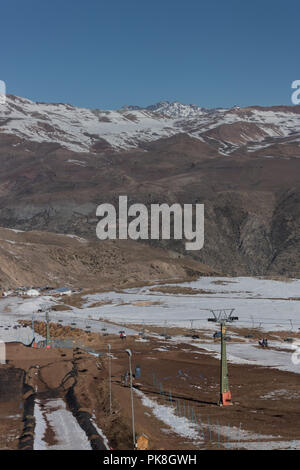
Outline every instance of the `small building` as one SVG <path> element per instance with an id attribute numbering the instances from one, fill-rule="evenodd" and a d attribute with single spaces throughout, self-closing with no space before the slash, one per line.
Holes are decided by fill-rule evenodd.
<path id="1" fill-rule="evenodd" d="M 2 294 L 3 297 L 6 297 L 13 294 L 13 291 L 11 290 L 7 290 L 9 291 L 4 291 Z"/>
<path id="2" fill-rule="evenodd" d="M 26 293 L 25 291 L 25 295 L 32 297 L 35 297 L 40 295 L 39 291 L 35 289 L 29 289 Z"/>

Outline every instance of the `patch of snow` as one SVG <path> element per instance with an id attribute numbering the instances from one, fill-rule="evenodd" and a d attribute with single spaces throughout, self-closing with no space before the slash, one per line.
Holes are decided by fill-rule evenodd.
<path id="1" fill-rule="evenodd" d="M 141 400 L 143 405 L 151 410 L 151 411 L 156 418 L 164 423 L 164 424 L 169 426 L 173 432 L 185 438 L 191 439 L 191 440 L 196 443 L 203 442 L 197 430 L 197 425 L 191 422 L 186 418 L 177 416 L 174 409 L 170 407 L 165 405 L 161 405 L 156 402 L 148 397 L 142 392 L 140 390 L 134 389 L 134 391 Z"/>
<path id="2" fill-rule="evenodd" d="M 65 402 L 61 399 L 51 399 L 44 403 L 43 410 L 38 399 L 35 405 L 35 416 L 37 420 L 37 426 L 35 433 L 34 450 L 91 450 L 91 445 L 86 435 L 70 411 L 67 410 Z M 45 440 L 45 432 L 47 428 L 47 423 L 44 414 L 47 416 L 47 420 L 55 435 L 55 439 L 59 442 L 55 444 L 48 444 Z"/>

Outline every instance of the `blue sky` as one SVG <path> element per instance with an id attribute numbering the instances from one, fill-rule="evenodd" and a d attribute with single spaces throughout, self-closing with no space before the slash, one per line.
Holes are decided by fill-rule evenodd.
<path id="1" fill-rule="evenodd" d="M 204 0 L 84 0 L 11 0 L 1 4 L 0 19 L 1 59 L 0 66 L 0 78 L 6 82 L 7 92 L 39 101 L 65 102 L 80 106 L 94 108 L 118 108 L 126 104 L 148 105 L 163 99 L 212 107 L 217 106 L 291 104 L 291 82 L 300 78 L 300 2 L 292 0 Z"/>

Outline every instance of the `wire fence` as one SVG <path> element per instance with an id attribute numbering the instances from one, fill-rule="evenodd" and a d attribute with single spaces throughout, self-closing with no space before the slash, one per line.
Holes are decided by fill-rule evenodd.
<path id="1" fill-rule="evenodd" d="M 198 408 L 195 407 L 188 398 L 178 398 L 176 393 L 172 392 L 170 389 L 166 389 L 161 381 L 157 377 L 154 372 L 152 375 L 152 382 L 155 392 L 159 394 L 159 401 L 164 405 L 170 407 L 170 411 L 177 417 L 186 419 L 193 427 L 198 434 L 200 443 L 209 447 L 223 449 L 236 449 L 241 447 L 242 430 L 241 423 L 240 423 L 238 428 L 227 425 L 221 425 L 217 419 L 213 421 L 209 416 L 204 419 L 199 412 Z"/>

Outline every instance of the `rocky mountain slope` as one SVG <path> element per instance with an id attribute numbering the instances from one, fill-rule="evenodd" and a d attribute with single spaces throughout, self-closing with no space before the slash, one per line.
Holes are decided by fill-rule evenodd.
<path id="1" fill-rule="evenodd" d="M 187 257 L 181 258 L 175 253 L 169 250 L 157 249 L 146 247 L 132 241 L 119 242 L 109 241 L 91 241 L 71 235 L 63 235 L 44 232 L 21 232 L 8 229 L 0 228 L 0 291 L 5 289 L 23 286 L 70 286 L 80 288 L 98 289 L 107 286 L 120 286 L 133 285 L 140 282 L 157 281 L 165 279 L 190 279 L 196 276 L 214 274 L 213 270 L 206 266 Z"/>
<path id="2" fill-rule="evenodd" d="M 128 195 L 129 202 L 154 203 L 205 203 L 205 246 L 200 252 L 189 252 L 195 259 L 225 274 L 246 274 L 300 276 L 299 250 L 300 244 L 300 106 L 281 106 L 266 108 L 257 107 L 208 110 L 178 103 L 159 103 L 149 108 L 126 107 L 118 111 L 85 110 L 62 104 L 41 104 L 10 96 L 5 106 L 0 106 L 0 226 L 25 230 L 39 230 L 77 235 L 94 241 L 97 222 L 96 207 L 103 202 L 118 203 L 118 195 Z M 153 247 L 162 246 L 185 255 L 184 243 L 172 241 L 150 242 Z"/>

